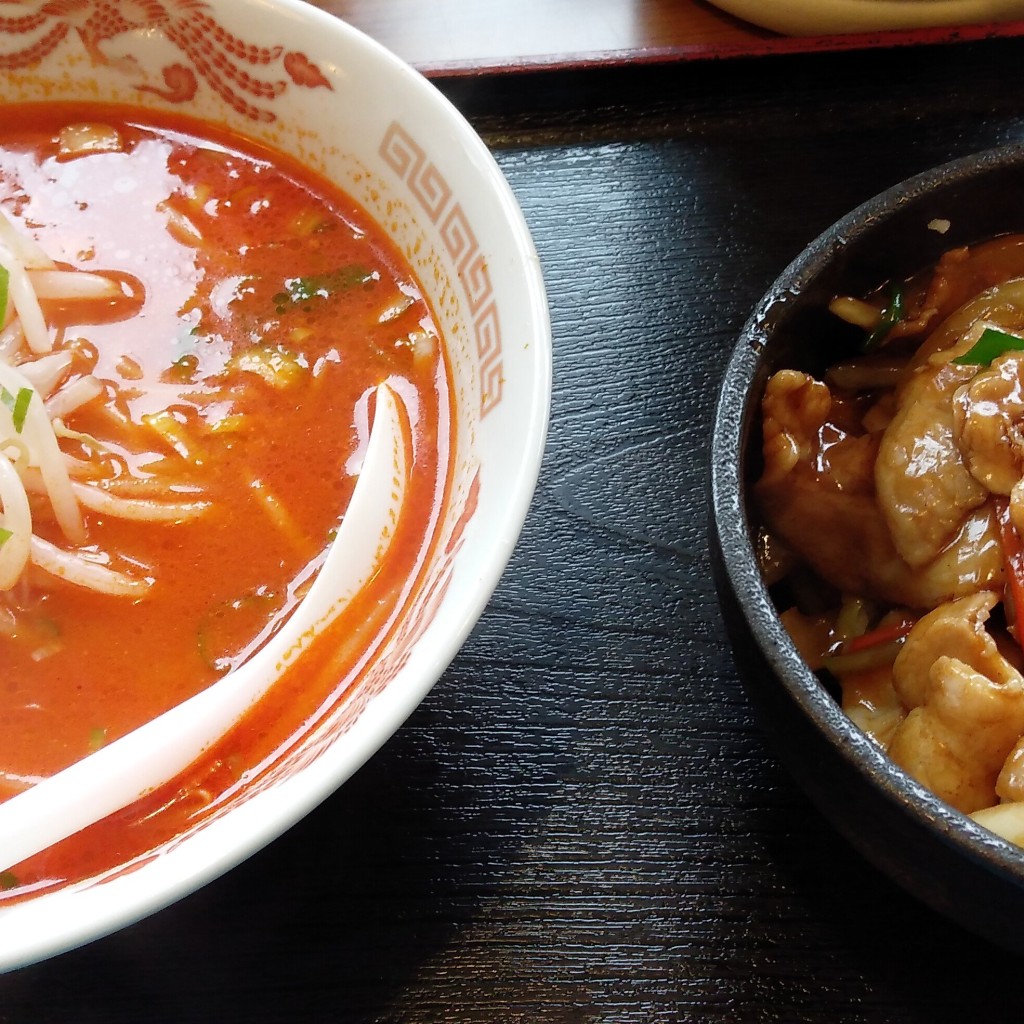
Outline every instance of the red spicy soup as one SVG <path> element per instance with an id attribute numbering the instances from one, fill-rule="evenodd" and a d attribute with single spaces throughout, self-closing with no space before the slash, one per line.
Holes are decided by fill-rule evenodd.
<path id="1" fill-rule="evenodd" d="M 348 612 L 351 639 L 339 655 L 310 657 L 248 722 L 170 789 L 0 876 L 0 900 L 101 871 L 171 836 L 288 737 L 322 701 L 409 589 L 429 543 L 448 472 L 449 378 L 437 328 L 413 274 L 377 226 L 347 197 L 292 162 L 218 130 L 179 117 L 143 122 L 124 109 L 53 105 L 6 109 L 0 135 L 0 247 L 0 295 L 5 293 L 0 344 L 0 458 L 22 479 L 30 521 L 29 554 L 20 573 L 4 579 L 5 549 L 18 543 L 13 497 L 0 486 L 4 510 L 0 542 L 0 652 L 6 666 L 0 689 L 0 800 L 13 795 L 205 688 L 257 650 L 287 617 L 310 584 L 349 501 L 368 434 L 373 391 L 386 380 L 402 398 L 412 426 L 412 472 L 400 531 L 373 586 Z M 62 470 L 31 454 L 40 405 L 46 409 Z M 34 288 L 43 328 L 18 288 Z"/>

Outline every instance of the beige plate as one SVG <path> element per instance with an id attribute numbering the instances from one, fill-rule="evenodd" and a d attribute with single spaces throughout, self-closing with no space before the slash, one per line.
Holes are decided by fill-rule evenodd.
<path id="1" fill-rule="evenodd" d="M 933 27 L 1024 19 L 1024 0 L 711 0 L 714 4 L 724 10 L 759 26 L 790 35 L 810 35 Z"/>

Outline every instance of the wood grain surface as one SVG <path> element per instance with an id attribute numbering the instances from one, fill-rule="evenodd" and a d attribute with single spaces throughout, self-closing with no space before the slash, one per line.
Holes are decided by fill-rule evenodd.
<path id="1" fill-rule="evenodd" d="M 1024 110 L 1005 73 L 1024 59 L 1024 39 L 956 46 L 792 57 L 441 83 L 491 144 L 536 237 L 550 294 L 555 340 L 555 389 L 550 442 L 537 496 L 509 571 L 464 649 L 408 724 L 348 784 L 271 847 L 184 901 L 106 940 L 0 978 L 1 1024 L 188 1024 L 192 1022 L 408 1024 L 656 1024 L 663 1022 L 995 1022 L 1019 1020 L 1020 961 L 923 909 L 859 859 L 814 813 L 765 748 L 725 644 L 707 557 L 706 451 L 717 382 L 746 314 L 777 273 L 811 238 L 854 204 L 915 172 L 975 150 L 1024 138 Z"/>

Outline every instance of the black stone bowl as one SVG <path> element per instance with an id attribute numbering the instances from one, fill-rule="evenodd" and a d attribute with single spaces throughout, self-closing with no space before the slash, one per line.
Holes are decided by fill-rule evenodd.
<path id="1" fill-rule="evenodd" d="M 837 294 L 863 295 L 890 279 L 900 279 L 935 262 L 946 249 L 1024 229 L 1024 145 L 1015 145 L 963 159 L 910 179 L 857 208 L 812 243 L 780 276 L 748 320 L 725 374 L 715 418 L 711 460 L 711 551 L 720 601 L 741 676 L 781 760 L 824 815 L 866 857 L 907 890 L 938 911 L 1007 948 L 1024 953 L 1024 850 L 1000 839 L 928 792 L 900 769 L 850 721 L 793 647 L 759 573 L 752 543 L 753 516 L 747 493 L 760 468 L 759 406 L 766 380 L 777 368 L 790 367 L 818 372 L 842 354 L 822 349 L 822 339 L 836 338 L 837 326 L 826 305 Z"/>

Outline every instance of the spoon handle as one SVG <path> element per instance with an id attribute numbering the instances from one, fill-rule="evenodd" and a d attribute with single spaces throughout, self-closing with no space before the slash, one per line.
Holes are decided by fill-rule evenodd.
<path id="1" fill-rule="evenodd" d="M 325 627 L 334 620 L 376 572 L 388 550 L 403 507 L 409 462 L 406 419 L 394 390 L 382 383 L 376 391 L 376 410 L 363 464 L 349 505 L 324 564 L 312 588 L 281 631 L 249 661 L 189 699 L 56 774 L 0 804 L 0 870 L 7 869 L 131 803 L 175 777 L 220 739 L 269 688 Z"/>

